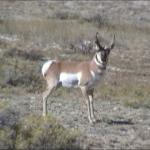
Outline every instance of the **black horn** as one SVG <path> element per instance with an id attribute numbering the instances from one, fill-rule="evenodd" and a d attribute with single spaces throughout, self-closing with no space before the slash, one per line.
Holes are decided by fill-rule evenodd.
<path id="1" fill-rule="evenodd" d="M 99 51 L 104 49 L 101 45 L 99 41 L 98 36 L 99 33 L 97 31 L 96 35 L 96 39 L 95 42 L 99 48 Z"/>
<path id="2" fill-rule="evenodd" d="M 110 49 L 113 49 L 115 44 L 115 33 L 112 40 L 112 41 L 110 45 Z"/>

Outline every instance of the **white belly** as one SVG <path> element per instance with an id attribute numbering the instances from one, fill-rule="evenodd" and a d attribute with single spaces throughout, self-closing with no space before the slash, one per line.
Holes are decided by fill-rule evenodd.
<path id="1" fill-rule="evenodd" d="M 62 72 L 60 75 L 59 82 L 63 85 L 61 86 L 68 87 L 77 87 L 79 85 L 80 79 L 80 73 L 76 73 L 74 74 L 70 73 L 66 73 Z"/>

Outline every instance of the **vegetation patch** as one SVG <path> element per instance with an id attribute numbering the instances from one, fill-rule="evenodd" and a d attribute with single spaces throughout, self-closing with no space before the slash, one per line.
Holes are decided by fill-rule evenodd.
<path id="1" fill-rule="evenodd" d="M 76 133 L 72 133 L 64 128 L 53 118 L 49 116 L 44 120 L 43 121 L 43 117 L 33 115 L 24 119 L 19 123 L 17 132 L 18 132 L 16 139 L 16 149 L 36 149 L 34 148 L 43 149 L 49 149 L 47 148 L 56 149 L 63 149 L 67 150 L 72 149 L 78 149 L 80 148 L 76 145 L 76 138 L 77 134 Z"/>
<path id="2" fill-rule="evenodd" d="M 32 115 L 22 119 L 12 126 L 5 126 L 0 128 L 0 140 L 1 148 L 8 149 L 63 149 L 67 150 L 76 149 L 80 149 L 79 145 L 77 143 L 77 137 L 79 136 L 78 132 L 74 131 L 71 131 L 66 129 L 57 122 L 53 117 L 49 116 L 44 120 L 43 117 L 36 115 Z"/>
<path id="3" fill-rule="evenodd" d="M 73 41 L 76 41 L 80 39 L 93 39 L 94 41 L 96 31 L 99 31 L 102 45 L 111 41 L 111 35 L 115 33 L 116 37 L 116 43 L 115 48 L 112 52 L 110 56 L 110 65 L 126 70 L 126 69 L 135 72 L 134 79 L 131 75 L 126 76 L 126 72 L 122 75 L 118 75 L 110 80 L 105 81 L 98 90 L 102 91 L 100 96 L 104 99 L 108 99 L 121 100 L 125 105 L 129 105 L 133 107 L 141 107 L 139 106 L 149 107 L 149 93 L 147 89 L 150 89 L 146 82 L 134 82 L 132 81 L 141 79 L 147 81 L 149 72 L 149 63 L 148 58 L 149 54 L 147 50 L 149 43 L 148 38 L 149 40 L 149 28 L 147 27 L 140 28 L 133 24 L 124 24 L 120 22 L 111 22 L 106 18 L 104 19 L 100 14 L 96 13 L 92 15 L 88 15 L 84 18 L 69 19 L 69 15 L 67 11 L 61 10 L 54 14 L 58 17 L 51 19 L 53 18 L 38 20 L 34 19 L 29 21 L 25 20 L 1 20 L 0 27 L 0 32 L 5 35 L 16 35 L 21 39 L 16 46 L 11 46 L 8 44 L 1 41 L 0 46 L 2 49 L 0 63 L 1 61 L 0 68 L 1 71 L 0 76 L 0 85 L 1 89 L 8 88 L 20 88 L 25 89 L 26 92 L 35 93 L 41 93 L 45 88 L 46 84 L 41 74 L 41 68 L 44 61 L 44 57 L 47 56 L 54 59 L 59 58 L 64 60 L 68 59 L 72 59 L 77 61 L 91 59 L 93 55 L 89 56 L 84 56 L 80 53 L 71 53 L 72 50 L 68 48 L 69 44 Z M 60 89 L 56 95 L 64 96 L 64 98 L 68 98 L 68 90 Z M 33 50 L 32 46 L 36 46 L 39 45 L 44 45 L 43 50 Z M 56 43 L 53 45 L 58 45 L 62 48 L 59 49 L 55 48 L 49 43 Z M 145 74 L 145 76 L 143 75 L 138 76 L 138 72 Z M 18 47 L 23 43 L 20 42 L 24 42 L 22 48 Z M 61 17 L 61 11 L 64 12 Z M 125 75 L 127 79 L 123 79 Z M 25 47 L 30 47 L 29 49 Z"/>
<path id="4" fill-rule="evenodd" d="M 17 56 L 27 60 L 36 61 L 41 60 L 43 57 L 43 53 L 40 51 L 34 50 L 24 51 L 17 48 L 11 48 L 13 49 L 9 49 L 4 52 L 4 56 L 7 57 L 17 57 Z"/>
<path id="5" fill-rule="evenodd" d="M 1 99 L 0 102 L 0 110 L 6 109 L 8 106 L 8 102 L 4 99 L 5 100 Z"/>
<path id="6" fill-rule="evenodd" d="M 119 81 L 116 81 L 114 85 L 114 83 L 107 84 L 109 83 L 104 82 L 103 84 L 99 86 L 100 92 L 101 93 L 96 95 L 100 96 L 103 99 L 108 100 L 106 99 L 118 100 L 124 104 L 125 106 L 129 106 L 135 108 L 143 107 L 150 108 L 150 99 L 148 98 L 149 96 L 149 85 L 143 85 L 136 82 L 130 81 L 131 79 L 127 81 L 128 80 L 122 79 L 121 82 L 123 83 L 119 83 Z"/>
<path id="7" fill-rule="evenodd" d="M 32 93 L 41 91 L 42 90 L 44 85 L 43 83 L 44 81 L 41 75 L 41 67 L 42 63 L 39 59 L 43 58 L 42 57 L 41 55 L 35 52 L 36 53 L 27 53 L 21 50 L 15 49 L 10 49 L 12 50 L 8 50 L 3 53 L 3 56 L 1 60 L 3 62 L 0 66 L 0 68 L 2 72 L 0 75 L 0 86 L 1 88 L 14 87 L 19 87 L 26 88 L 24 89 L 28 92 L 32 92 Z"/>

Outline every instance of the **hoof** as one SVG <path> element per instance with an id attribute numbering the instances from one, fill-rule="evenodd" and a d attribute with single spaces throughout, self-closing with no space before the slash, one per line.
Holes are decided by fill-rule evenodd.
<path id="1" fill-rule="evenodd" d="M 88 123 L 93 124 L 93 121 L 91 120 L 88 121 L 90 122 Z"/>
<path id="2" fill-rule="evenodd" d="M 96 123 L 97 121 L 95 118 L 91 120 L 89 120 L 90 124 L 92 124 L 92 125 Z"/>
<path id="3" fill-rule="evenodd" d="M 97 121 L 94 117 L 93 122 L 94 123 L 98 122 Z"/>

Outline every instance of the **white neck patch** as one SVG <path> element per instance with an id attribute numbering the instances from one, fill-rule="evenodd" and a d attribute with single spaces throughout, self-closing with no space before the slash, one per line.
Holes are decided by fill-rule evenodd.
<path id="1" fill-rule="evenodd" d="M 96 64 L 99 66 L 101 66 L 103 62 L 102 63 L 101 56 L 96 54 L 94 60 Z M 97 59 L 96 59 L 96 56 L 97 56 Z M 97 61 L 98 58 L 98 61 Z M 98 62 L 98 61 L 100 61 Z"/>

